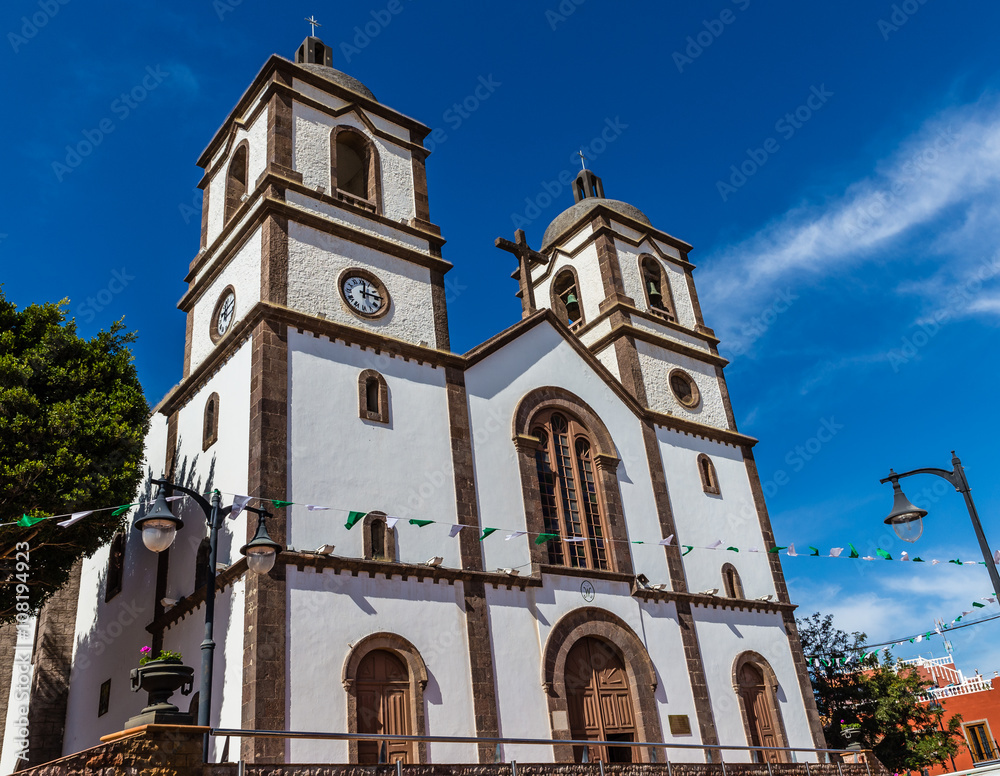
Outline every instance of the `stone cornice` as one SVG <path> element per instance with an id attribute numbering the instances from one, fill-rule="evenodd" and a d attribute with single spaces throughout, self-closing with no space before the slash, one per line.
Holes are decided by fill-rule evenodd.
<path id="1" fill-rule="evenodd" d="M 585 334 L 607 319 L 612 318 L 614 313 L 618 311 L 625 313 L 629 316 L 636 317 L 663 327 L 704 341 L 711 347 L 716 347 L 721 342 L 708 327 L 704 327 L 692 329 L 670 320 L 663 316 L 647 312 L 636 307 L 619 302 L 600 312 L 598 316 L 576 331 L 576 334 L 582 338 Z"/>
<path id="2" fill-rule="evenodd" d="M 658 412 L 651 410 L 645 410 L 645 416 L 655 424 L 670 430 L 738 447 L 745 446 L 754 447 L 759 442 L 756 438 L 737 432 L 711 426 L 677 416 Z"/>
<path id="3" fill-rule="evenodd" d="M 203 586 L 189 595 L 181 599 L 173 606 L 146 626 L 146 630 L 151 634 L 165 630 L 195 611 L 205 602 L 207 587 Z M 246 558 L 242 558 L 235 563 L 216 575 L 216 591 L 221 592 L 236 582 L 248 570 Z"/>
<path id="4" fill-rule="evenodd" d="M 635 326 L 628 322 L 621 322 L 608 333 L 591 343 L 588 347 L 595 353 L 599 352 L 612 345 L 618 339 L 622 337 L 628 337 L 661 347 L 669 351 L 716 366 L 724 367 L 728 365 L 729 361 L 715 353 L 701 350 Z M 604 312 L 611 313 L 617 306 L 628 310 L 627 306 L 614 305 Z"/>

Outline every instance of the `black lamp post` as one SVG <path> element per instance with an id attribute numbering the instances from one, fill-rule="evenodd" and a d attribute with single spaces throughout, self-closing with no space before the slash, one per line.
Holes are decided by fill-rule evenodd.
<path id="1" fill-rule="evenodd" d="M 206 574 L 205 623 L 204 638 L 201 644 L 202 653 L 199 697 L 198 726 L 210 726 L 210 715 L 215 644 L 214 637 L 214 621 L 218 540 L 219 529 L 225 517 L 231 513 L 233 506 L 222 507 L 219 490 L 213 491 L 210 504 L 201 494 L 163 479 L 155 479 L 151 481 L 159 487 L 152 509 L 134 522 L 134 528 L 141 531 L 144 544 L 150 550 L 158 553 L 170 547 L 183 523 L 181 519 L 173 515 L 166 500 L 167 491 L 178 491 L 191 497 L 204 513 L 210 533 L 210 549 Z M 266 574 L 273 568 L 277 555 L 283 548 L 271 539 L 266 528 L 265 521 L 272 513 L 245 505 L 244 510 L 259 515 L 255 537 L 239 551 L 246 557 L 249 570 L 258 574 Z M 203 749 L 204 761 L 208 761 L 209 738 L 206 733 Z"/>
<path id="2" fill-rule="evenodd" d="M 917 507 L 908 500 L 899 485 L 899 479 L 918 474 L 933 474 L 946 480 L 954 486 L 956 490 L 964 496 L 971 520 L 982 551 L 984 560 L 991 579 L 995 595 L 1000 596 L 1000 577 L 990 548 L 985 537 L 965 473 L 960 460 L 952 450 L 953 471 L 936 468 L 922 468 L 898 474 L 890 468 L 890 475 L 879 482 L 884 483 L 891 482 L 894 489 L 894 501 L 892 510 L 884 522 L 892 526 L 897 536 L 906 542 L 915 542 L 922 533 L 922 519 L 927 515 L 927 511 Z"/>

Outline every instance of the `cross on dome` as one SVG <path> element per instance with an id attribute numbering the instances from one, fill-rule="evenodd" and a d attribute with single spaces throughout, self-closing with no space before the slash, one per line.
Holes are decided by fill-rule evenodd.
<path id="1" fill-rule="evenodd" d="M 305 21 L 311 25 L 311 31 L 310 36 L 315 37 L 316 26 L 323 26 L 314 18 L 314 14 L 309 17 L 305 18 Z"/>

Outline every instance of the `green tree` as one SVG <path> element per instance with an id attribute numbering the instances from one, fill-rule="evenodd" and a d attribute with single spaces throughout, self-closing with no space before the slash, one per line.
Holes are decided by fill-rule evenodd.
<path id="1" fill-rule="evenodd" d="M 862 741 L 891 772 L 918 771 L 927 766 L 944 763 L 958 748 L 962 741 L 960 715 L 954 715 L 945 721 L 945 709 L 921 701 L 921 697 L 934 683 L 922 679 L 914 667 L 897 663 L 887 650 L 881 655 L 873 652 L 861 666 L 857 661 L 865 651 L 866 635 L 862 633 L 849 634 L 834 627 L 832 615 L 816 615 L 797 621 L 804 652 L 809 660 L 809 669 L 818 708 L 828 745 L 834 748 L 845 748 L 844 728 L 848 725 L 860 725 Z M 845 665 L 843 661 L 847 656 L 853 659 Z M 815 665 L 815 658 L 820 658 L 820 665 Z"/>
<path id="2" fill-rule="evenodd" d="M 132 502 L 141 479 L 144 441 L 150 412 L 138 379 L 129 345 L 135 340 L 120 321 L 88 341 L 77 335 L 75 321 L 66 321 L 65 302 L 31 305 L 20 311 L 0 290 L 0 523 L 13 523 L 24 516 L 40 517 Z M 25 527 L 13 525 L 0 526 L 0 624 L 15 618 L 18 601 L 30 612 L 37 612 L 48 597 L 65 584 L 72 566 L 80 558 L 90 556 L 113 536 L 124 518 L 100 511 L 68 528 L 61 528 L 51 519 Z M 18 568 L 18 547 L 23 542 L 29 547 L 28 564 Z"/>

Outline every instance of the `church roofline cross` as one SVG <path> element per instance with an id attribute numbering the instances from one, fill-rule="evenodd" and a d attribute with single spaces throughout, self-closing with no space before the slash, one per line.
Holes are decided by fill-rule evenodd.
<path id="1" fill-rule="evenodd" d="M 586 164 L 586 158 L 581 148 L 578 152 L 578 155 L 581 159 L 582 170 L 587 171 Z"/>
<path id="2" fill-rule="evenodd" d="M 314 14 L 304 20 L 311 25 L 311 30 L 310 37 L 315 37 L 316 26 L 323 26 L 314 18 Z"/>
<path id="3" fill-rule="evenodd" d="M 522 300 L 525 302 L 523 313 L 525 317 L 536 310 L 534 292 L 530 274 L 530 266 L 532 262 L 539 264 L 546 264 L 550 261 L 545 255 L 530 248 L 527 243 L 524 231 L 518 228 L 515 233 L 515 242 L 502 238 L 496 238 L 495 246 L 516 256 L 519 263 L 519 281 Z"/>

